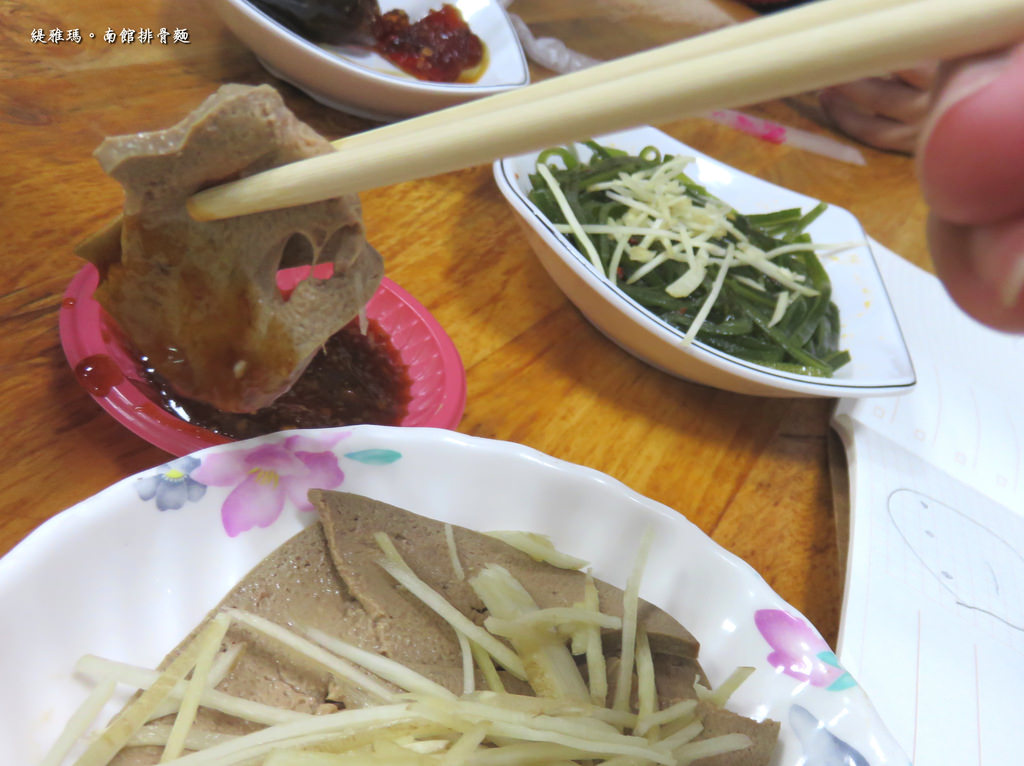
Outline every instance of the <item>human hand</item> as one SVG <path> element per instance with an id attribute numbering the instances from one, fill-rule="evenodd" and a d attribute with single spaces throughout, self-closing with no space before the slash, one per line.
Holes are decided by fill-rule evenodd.
<path id="1" fill-rule="evenodd" d="M 938 76 L 934 106 L 925 123 L 918 152 L 918 165 L 923 194 L 931 209 L 928 227 L 929 244 L 936 272 L 957 304 L 976 319 L 998 329 L 1024 333 L 1024 43 L 1008 50 L 971 57 L 943 66 Z"/>
<path id="2" fill-rule="evenodd" d="M 914 150 L 929 106 L 931 88 L 936 76 L 938 65 L 929 63 L 910 69 L 897 72 L 885 77 L 872 77 L 824 89 L 819 94 L 819 101 L 826 114 L 839 130 L 867 145 L 880 149 L 910 154 Z"/>

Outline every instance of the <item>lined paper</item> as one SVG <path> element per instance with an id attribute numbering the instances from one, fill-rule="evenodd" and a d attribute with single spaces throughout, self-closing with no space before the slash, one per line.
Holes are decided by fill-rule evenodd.
<path id="1" fill-rule="evenodd" d="M 960 313 L 937 280 L 875 242 L 871 243 L 914 361 L 918 383 L 913 391 L 900 397 L 840 401 L 832 421 L 846 448 L 850 479 L 849 547 L 838 656 L 864 689 L 915 766 L 994 766 L 1021 762 L 1019 699 L 1024 680 L 1024 404 L 1024 338 L 993 332 Z"/>

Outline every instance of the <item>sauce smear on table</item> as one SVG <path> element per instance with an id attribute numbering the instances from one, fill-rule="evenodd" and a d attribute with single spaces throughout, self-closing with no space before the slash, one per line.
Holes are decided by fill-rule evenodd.
<path id="1" fill-rule="evenodd" d="M 401 10 L 390 10 L 374 21 L 375 50 L 394 65 L 418 79 L 436 82 L 453 82 L 476 79 L 464 76 L 477 69 L 477 76 L 483 68 L 484 47 L 480 38 L 473 33 L 457 8 L 445 3 L 440 9 L 432 10 L 416 23 L 410 23 L 407 13 Z"/>
<path id="2" fill-rule="evenodd" d="M 254 413 L 234 413 L 224 412 L 204 403 L 180 397 L 151 369 L 145 369 L 145 377 L 159 395 L 158 403 L 166 410 L 197 426 L 236 439 L 243 439 L 292 428 L 309 428 L 361 424 L 398 425 L 405 416 L 410 398 L 411 381 L 406 368 L 384 330 L 373 320 L 369 320 L 366 335 L 360 331 L 357 319 L 329 339 L 292 388 L 269 406 Z"/>

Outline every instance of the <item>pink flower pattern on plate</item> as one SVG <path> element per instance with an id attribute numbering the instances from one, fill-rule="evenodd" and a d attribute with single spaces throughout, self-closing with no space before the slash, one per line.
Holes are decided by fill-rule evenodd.
<path id="1" fill-rule="evenodd" d="M 233 486 L 221 509 L 222 525 L 231 538 L 254 527 L 268 527 L 279 517 L 287 500 L 300 510 L 313 510 L 305 494 L 311 488 L 333 489 L 343 483 L 344 475 L 336 454 L 330 450 L 338 441 L 348 436 L 349 431 L 326 438 L 317 438 L 306 435 L 289 436 L 279 441 L 265 442 L 248 449 L 216 451 L 203 457 L 202 464 L 191 473 L 192 478 L 207 486 Z"/>
<path id="2" fill-rule="evenodd" d="M 855 685 L 853 678 L 840 666 L 837 658 L 827 644 L 806 622 L 783 611 L 775 609 L 757 610 L 754 617 L 757 628 L 773 650 L 767 657 L 768 662 L 782 672 L 798 680 L 833 691 L 844 689 Z"/>

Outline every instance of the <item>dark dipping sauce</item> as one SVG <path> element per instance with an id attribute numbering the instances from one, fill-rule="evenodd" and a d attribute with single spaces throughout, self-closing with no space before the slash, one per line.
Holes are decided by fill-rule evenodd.
<path id="1" fill-rule="evenodd" d="M 338 426 L 361 424 L 398 425 L 406 414 L 411 395 L 411 382 L 406 368 L 387 335 L 374 320 L 369 320 L 366 335 L 360 332 L 357 319 L 328 340 L 292 388 L 269 406 L 254 413 L 227 413 L 204 403 L 184 398 L 175 393 L 164 380 L 150 368 L 145 368 L 145 378 L 158 394 L 157 403 L 171 413 L 195 425 L 231 438 L 243 439 L 288 429 Z"/>
<path id="2" fill-rule="evenodd" d="M 380 55 L 405 72 L 421 80 L 437 82 L 454 82 L 460 79 L 465 71 L 474 69 L 482 63 L 484 56 L 483 42 L 470 29 L 457 8 L 445 3 L 440 9 L 432 10 L 417 22 L 411 24 L 405 11 L 395 10 L 384 13 L 374 21 L 373 30 L 376 41 L 374 48 Z"/>

